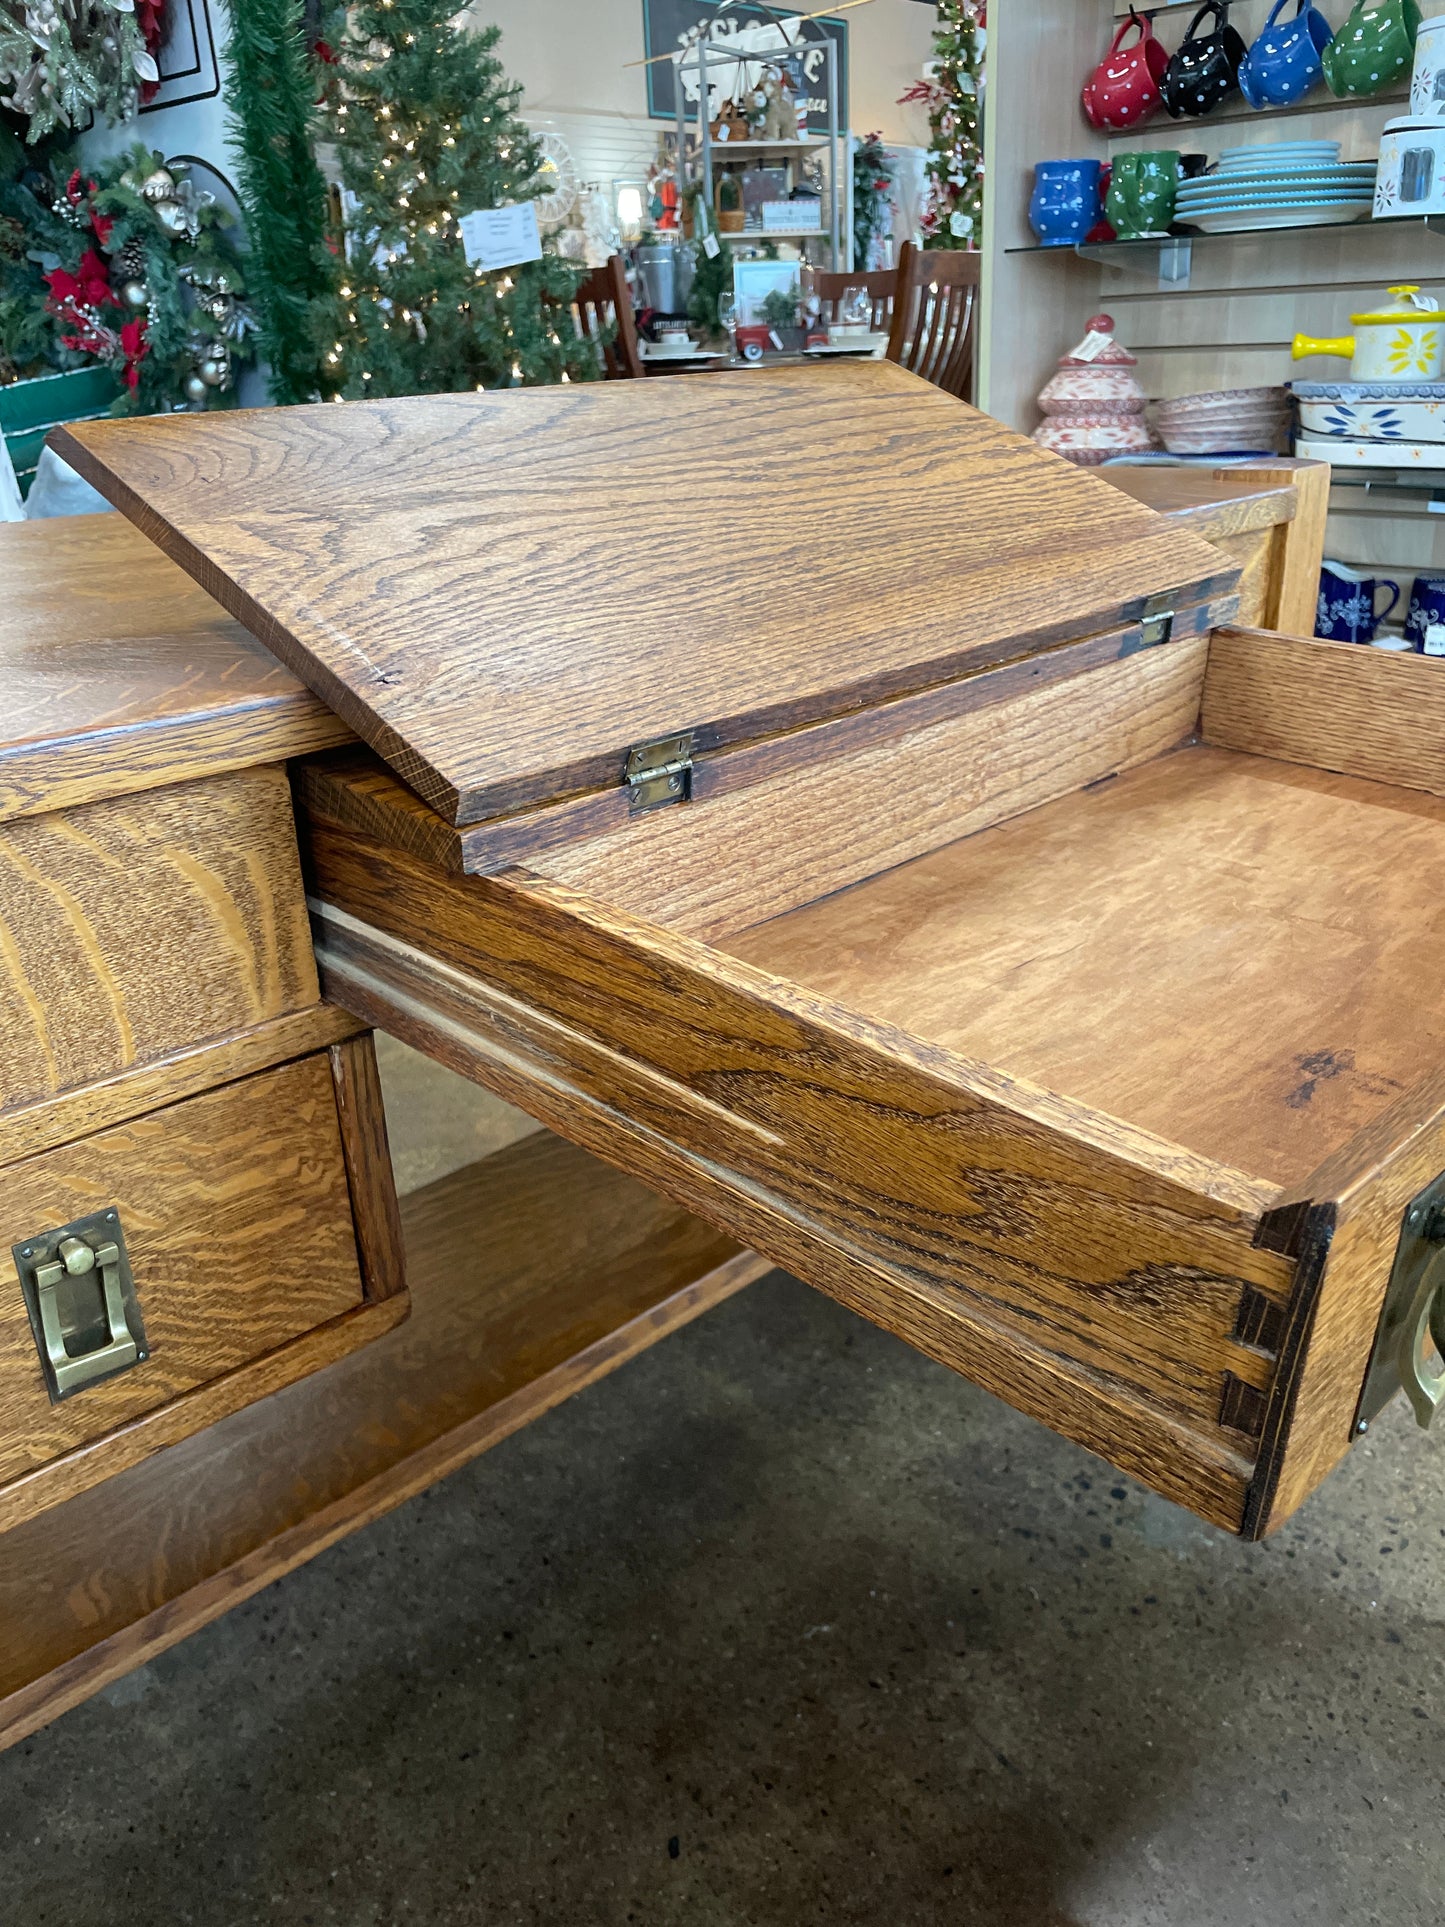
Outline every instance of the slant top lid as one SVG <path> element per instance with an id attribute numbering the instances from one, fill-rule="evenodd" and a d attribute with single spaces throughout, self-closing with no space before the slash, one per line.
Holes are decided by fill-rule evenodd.
<path id="1" fill-rule="evenodd" d="M 286 409 L 77 423 L 51 434 L 56 448 L 294 670 L 438 812 L 458 825 L 622 781 L 631 748 L 689 729 L 697 751 L 800 725 L 1136 617 L 1153 596 L 1198 600 L 1231 588 L 1236 574 L 1216 551 L 1115 490 L 894 366 L 872 362 Z"/>

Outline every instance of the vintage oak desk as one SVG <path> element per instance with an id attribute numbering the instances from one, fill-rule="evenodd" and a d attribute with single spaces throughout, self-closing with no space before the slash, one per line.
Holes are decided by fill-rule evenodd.
<path id="1" fill-rule="evenodd" d="M 502 1093 L 548 1124 L 1224 1528 L 1258 1536 L 1297 1507 L 1403 1376 L 1426 1414 L 1441 1391 L 1429 1341 L 1444 1267 L 1432 1185 L 1445 1167 L 1445 1015 L 1433 995 L 1445 805 L 1437 797 L 1445 712 L 1437 665 L 1232 628 L 1238 569 L 1197 535 L 884 364 L 624 385 L 77 427 L 57 433 L 59 449 L 306 680 L 369 745 L 306 763 L 298 787 L 322 982 L 335 1000 Z M 697 511 L 660 537 L 656 506 L 687 500 Z"/>
<path id="2" fill-rule="evenodd" d="M 544 1132 L 404 1198 L 399 1229 L 368 1036 L 357 1020 L 319 998 L 283 760 L 352 739 L 344 726 L 121 517 L 0 526 L 0 1450 L 0 1744 L 10 1743 L 352 1529 L 487 1447 L 767 1267 L 673 1205 Z M 126 1242 L 146 1356 L 52 1404 L 13 1246 L 114 1208 Z M 68 1335 L 84 1369 L 111 1337 L 72 1318 Z M 400 1247 L 404 1233 L 414 1310 L 407 1320 Z"/>

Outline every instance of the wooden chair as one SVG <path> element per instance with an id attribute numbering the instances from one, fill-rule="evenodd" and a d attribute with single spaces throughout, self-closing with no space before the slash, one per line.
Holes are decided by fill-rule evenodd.
<path id="1" fill-rule="evenodd" d="M 957 398 L 968 400 L 972 395 L 975 327 L 982 255 L 954 250 L 923 250 L 905 241 L 900 254 L 887 359 L 908 368 Z"/>
<path id="2" fill-rule="evenodd" d="M 595 346 L 607 379 L 642 378 L 645 372 L 641 358 L 633 308 L 622 256 L 614 253 L 603 267 L 593 270 L 579 286 L 573 302 L 580 334 Z"/>
<path id="3" fill-rule="evenodd" d="M 883 269 L 866 272 L 814 270 L 812 277 L 813 290 L 823 304 L 823 320 L 836 319 L 836 304 L 848 288 L 865 287 L 872 301 L 872 327 L 880 331 L 888 327 L 893 309 L 897 276 L 896 269 Z"/>

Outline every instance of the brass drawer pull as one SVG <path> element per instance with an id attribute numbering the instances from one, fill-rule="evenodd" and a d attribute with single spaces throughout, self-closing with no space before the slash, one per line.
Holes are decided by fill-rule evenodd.
<path id="1" fill-rule="evenodd" d="M 47 1232 L 12 1248 L 52 1403 L 142 1362 L 149 1355 L 118 1213 L 114 1208 Z"/>
<path id="2" fill-rule="evenodd" d="M 1428 1363 L 1428 1348 L 1432 1345 L 1445 1359 L 1445 1247 L 1440 1248 L 1425 1270 L 1402 1330 L 1398 1364 L 1405 1392 L 1421 1428 L 1428 1427 L 1445 1396 L 1445 1363 Z"/>

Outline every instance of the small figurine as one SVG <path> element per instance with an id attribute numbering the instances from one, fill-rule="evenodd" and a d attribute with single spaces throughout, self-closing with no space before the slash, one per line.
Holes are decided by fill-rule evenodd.
<path id="1" fill-rule="evenodd" d="M 779 70 L 768 68 L 748 101 L 748 125 L 753 138 L 771 142 L 795 142 L 798 137 L 798 116 L 789 80 Z"/>
<path id="2" fill-rule="evenodd" d="M 1040 393 L 1039 403 L 1045 418 L 1034 432 L 1035 441 L 1078 466 L 1098 465 L 1115 456 L 1149 450 L 1154 444 L 1144 419 L 1146 396 L 1133 372 L 1137 359 L 1114 339 L 1112 316 L 1102 313 L 1091 318 L 1084 339 L 1058 361 L 1058 369 Z"/>

